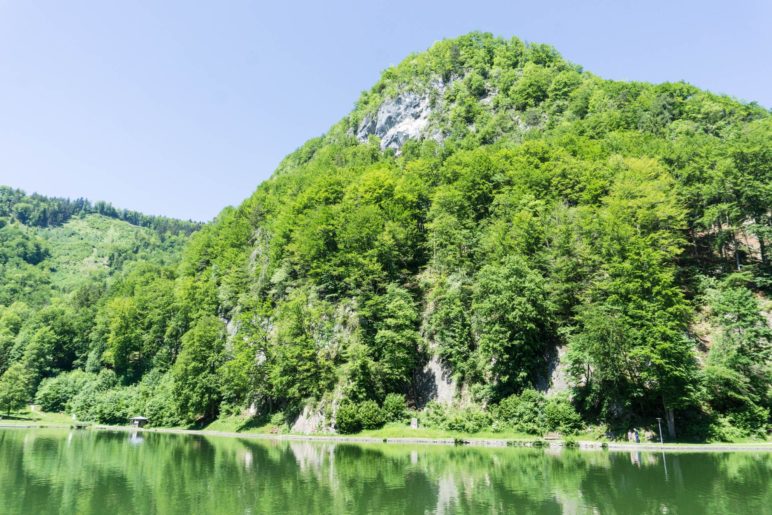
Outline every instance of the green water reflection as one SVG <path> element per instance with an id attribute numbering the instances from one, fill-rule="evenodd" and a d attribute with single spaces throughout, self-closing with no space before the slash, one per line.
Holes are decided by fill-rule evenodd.
<path id="1" fill-rule="evenodd" d="M 239 439 L 144 433 L 0 429 L 0 512 L 16 514 L 66 513 L 79 514 L 124 514 L 359 513 L 728 513 L 757 514 L 772 513 L 772 453 L 665 454 L 567 451 L 556 455 L 544 450 L 454 448 L 434 446 L 357 445 Z"/>

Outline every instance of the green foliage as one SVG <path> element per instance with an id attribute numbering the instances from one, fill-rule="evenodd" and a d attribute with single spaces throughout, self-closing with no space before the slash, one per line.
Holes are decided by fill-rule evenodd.
<path id="1" fill-rule="evenodd" d="M 88 412 L 82 413 L 75 412 L 81 420 L 92 420 L 107 424 L 126 425 L 130 417 L 134 415 L 134 406 L 136 402 L 136 388 L 132 387 L 125 388 L 115 388 L 98 392 L 91 401 Z"/>
<path id="2" fill-rule="evenodd" d="M 28 195 L 21 190 L 0 186 L 0 218 L 10 217 L 25 225 L 37 227 L 61 226 L 73 217 L 95 214 L 124 221 L 140 227 L 149 227 L 162 234 L 167 233 L 179 233 L 190 234 L 201 225 L 194 222 L 177 220 L 164 217 L 150 216 L 133 211 L 115 208 L 107 202 L 97 202 L 93 204 L 88 200 L 80 198 L 75 200 L 46 197 L 38 194 Z"/>
<path id="3" fill-rule="evenodd" d="M 480 408 L 472 406 L 464 408 L 460 410 L 452 410 L 448 415 L 443 425 L 443 428 L 452 431 L 456 431 L 468 433 L 474 433 L 479 432 L 489 427 L 491 423 L 491 419 L 489 414 Z"/>
<path id="4" fill-rule="evenodd" d="M 165 327 L 173 308 L 170 299 L 174 289 L 166 272 L 166 284 L 160 287 L 161 280 L 143 282 L 140 278 L 159 274 L 155 264 L 174 263 L 179 249 L 197 224 L 152 217 L 115 209 L 104 203 L 91 204 L 84 200 L 53 199 L 0 187 L 0 212 L 5 219 L 0 230 L 0 345 L 0 373 L 12 367 L 25 370 L 23 385 L 28 399 L 38 390 L 37 400 L 48 410 L 64 410 L 80 395 L 80 413 L 92 419 L 117 421 L 120 416 L 110 416 L 112 399 L 107 393 L 98 400 L 91 376 L 77 370 L 87 364 L 92 371 L 98 371 L 104 363 L 116 369 L 124 380 L 135 381 L 167 352 L 169 363 L 177 350 L 170 349 Z"/>
<path id="5" fill-rule="evenodd" d="M 182 426 L 185 422 L 185 417 L 180 415 L 176 407 L 175 391 L 173 379 L 171 373 L 167 373 L 159 377 L 152 373 L 146 375 L 139 387 L 140 396 L 133 408 L 132 416 L 144 416 L 149 419 L 148 425 L 167 427 Z"/>
<path id="6" fill-rule="evenodd" d="M 44 259 L 48 254 L 48 250 L 43 241 L 35 236 L 33 232 L 17 224 L 10 224 L 0 228 L 0 305 L 9 305 L 15 302 L 25 302 L 37 305 L 43 304 L 50 293 L 50 280 L 43 267 Z"/>
<path id="7" fill-rule="evenodd" d="M 479 406 L 473 405 L 460 408 L 441 404 L 432 400 L 426 407 L 424 414 L 424 424 L 429 427 L 434 427 L 446 430 L 473 433 L 479 432 L 490 427 L 492 422 L 490 414 Z"/>
<path id="8" fill-rule="evenodd" d="M 544 364 L 541 360 L 552 342 L 556 341 L 552 320 L 551 307 L 542 276 L 530 268 L 522 258 L 509 257 L 500 263 L 483 266 L 477 277 L 472 308 L 475 317 L 474 321 L 479 338 L 479 362 L 481 362 L 481 373 L 487 383 L 493 390 L 496 399 L 532 384 Z"/>
<path id="9" fill-rule="evenodd" d="M 5 410 L 9 415 L 12 410 L 18 410 L 25 406 L 31 395 L 32 379 L 28 370 L 20 363 L 15 363 L 5 372 L 0 380 L 0 409 Z"/>
<path id="10" fill-rule="evenodd" d="M 388 413 L 378 405 L 375 401 L 367 400 L 357 403 L 345 398 L 339 405 L 335 415 L 335 426 L 338 432 L 345 434 L 354 433 L 366 429 L 376 429 L 381 427 L 388 419 Z"/>
<path id="11" fill-rule="evenodd" d="M 441 283 L 430 298 L 435 306 L 429 318 L 429 329 L 438 346 L 439 356 L 458 374 L 463 377 L 472 377 L 475 371 L 474 354 L 474 343 L 469 312 L 471 301 L 471 293 L 468 286 L 463 283 L 459 279 L 453 278 Z"/>
<path id="12" fill-rule="evenodd" d="M 532 389 L 526 389 L 519 395 L 514 394 L 502 399 L 495 409 L 495 413 L 496 419 L 512 428 L 526 433 L 540 435 L 545 433 L 548 428 L 545 418 L 545 400 L 543 395 Z"/>
<path id="13" fill-rule="evenodd" d="M 344 399 L 339 405 L 335 415 L 335 426 L 338 432 L 345 434 L 355 433 L 362 429 L 362 422 L 360 418 L 360 413 L 359 406 L 355 403 Z"/>
<path id="14" fill-rule="evenodd" d="M 174 398 L 179 411 L 187 420 L 192 421 L 202 418 L 211 420 L 216 415 L 221 395 L 219 369 L 222 365 L 225 336 L 225 329 L 221 321 L 212 315 L 201 319 L 181 338 L 182 348 L 172 370 Z"/>
<path id="15" fill-rule="evenodd" d="M 115 419 L 140 410 L 156 425 L 178 425 L 255 405 L 266 412 L 298 413 L 304 404 L 343 392 L 347 399 L 338 412 L 339 431 L 353 431 L 403 417 L 405 404 L 421 405 L 429 396 L 424 369 L 431 356 L 486 409 L 428 406 L 424 418 L 436 426 L 471 432 L 493 424 L 539 434 L 548 431 L 575 432 L 583 419 L 616 424 L 662 416 L 696 417 L 727 439 L 726 425 L 740 425 L 742 434 L 761 434 L 770 425 L 770 334 L 762 309 L 770 287 L 772 119 L 766 110 L 681 83 L 656 85 L 603 80 L 564 60 L 552 47 L 473 33 L 441 42 L 387 70 L 341 122 L 289 155 L 241 206 L 226 209 L 206 226 L 119 211 L 106 204 L 50 199 L 0 187 L 0 373 L 27 371 L 28 399 L 41 380 L 40 398 L 97 420 L 108 419 L 107 402 L 116 402 Z M 414 95 L 432 109 L 423 136 L 404 141 L 398 153 L 369 131 L 383 102 Z M 572 401 L 538 395 L 562 346 L 566 346 Z M 79 368 L 100 375 L 67 401 L 69 379 L 47 379 Z M 699 318 L 715 329 L 709 349 L 693 337 L 692 322 Z M 383 408 L 360 414 L 360 405 L 382 401 Z"/>
<path id="16" fill-rule="evenodd" d="M 93 379 L 85 383 L 74 397 L 69 402 L 66 406 L 66 410 L 74 414 L 81 420 L 93 420 L 100 421 L 97 408 L 98 402 L 98 397 L 105 392 L 117 386 L 117 379 L 114 372 L 106 369 L 91 377 Z M 101 410 L 105 413 L 109 414 L 109 410 Z"/>
<path id="17" fill-rule="evenodd" d="M 693 343 L 684 337 L 689 307 L 676 281 L 673 261 L 680 252 L 681 241 L 677 231 L 682 225 L 684 215 L 676 197 L 666 194 L 672 187 L 672 181 L 654 164 L 638 160 L 617 163 L 622 169 L 604 203 L 597 222 L 604 229 L 598 243 L 605 259 L 601 266 L 607 279 L 596 283 L 588 292 L 587 301 L 578 308 L 578 327 L 570 337 L 569 359 L 572 374 L 587 408 L 607 418 L 619 417 L 631 403 L 653 403 L 659 399 L 666 409 L 682 408 L 694 404 L 697 387 L 697 372 Z"/>
<path id="18" fill-rule="evenodd" d="M 230 349 L 226 349 L 226 354 L 224 362 L 220 370 L 223 400 L 235 406 L 242 406 L 254 401 L 268 392 L 265 363 L 260 361 L 260 357 L 266 355 L 268 343 L 268 337 L 262 329 L 257 328 L 253 331 L 243 331 L 232 340 Z"/>
<path id="19" fill-rule="evenodd" d="M 361 402 L 358 406 L 358 417 L 363 429 L 377 429 L 383 425 L 385 421 L 385 417 L 382 410 L 375 401 L 369 400 Z"/>
<path id="20" fill-rule="evenodd" d="M 180 426 L 185 424 L 185 418 L 178 413 L 176 395 L 171 374 L 162 375 L 155 372 L 148 373 L 140 383 L 127 387 L 119 385 L 117 378 L 113 372 L 104 370 L 98 374 L 83 373 L 77 370 L 43 382 L 38 392 L 38 401 L 42 403 L 63 403 L 63 411 L 74 414 L 79 420 L 90 421 L 106 424 L 126 425 L 131 417 L 140 415 L 148 418 L 151 426 Z"/>
<path id="21" fill-rule="evenodd" d="M 384 399 L 382 407 L 383 415 L 386 422 L 395 422 L 404 421 L 407 414 L 407 407 L 405 397 L 403 394 L 389 393 Z"/>
<path id="22" fill-rule="evenodd" d="M 432 399 L 425 407 L 422 413 L 423 417 L 422 424 L 431 427 L 435 427 L 442 428 L 446 422 L 448 417 L 448 410 L 446 406 Z"/>
<path id="23" fill-rule="evenodd" d="M 708 281 L 705 296 L 711 319 L 718 327 L 717 337 L 708 354 L 703 379 L 709 403 L 714 410 L 728 414 L 717 419 L 714 437 L 718 439 L 726 439 L 724 428 L 729 422 L 745 434 L 763 433 L 768 422 L 772 403 L 772 331 L 762 314 L 757 300 L 751 291 L 744 287 L 731 285 L 730 278 L 723 283 Z"/>
<path id="24" fill-rule="evenodd" d="M 315 297 L 307 292 L 298 290 L 292 293 L 290 298 L 277 313 L 277 323 L 276 340 L 270 350 L 272 359 L 269 373 L 270 379 L 275 388 L 274 395 L 295 407 L 304 400 L 315 397 L 320 398 L 322 392 L 332 384 L 333 377 L 330 356 L 321 344 L 319 336 L 326 329 L 321 326 L 323 313 L 328 308 L 324 302 L 317 302 Z"/>
<path id="25" fill-rule="evenodd" d="M 516 108 L 523 110 L 529 107 L 533 107 L 541 103 L 547 99 L 553 76 L 553 72 L 549 69 L 535 63 L 529 62 L 524 67 L 520 78 L 511 89 L 509 94 Z"/>
<path id="26" fill-rule="evenodd" d="M 335 412 L 335 427 L 339 433 L 346 434 L 355 433 L 365 429 L 377 429 L 389 420 L 389 414 L 385 409 L 380 407 L 375 401 L 369 400 L 358 402 L 354 402 L 348 399 L 343 399 Z"/>
<path id="27" fill-rule="evenodd" d="M 35 402 L 40 405 L 43 411 L 52 412 L 64 412 L 68 403 L 94 379 L 92 375 L 79 370 L 63 373 L 55 377 L 44 379 L 39 386 L 35 396 Z"/>
<path id="28" fill-rule="evenodd" d="M 397 391 L 404 389 L 408 383 L 408 379 L 418 363 L 420 336 L 416 328 L 419 316 L 415 304 L 408 291 L 391 283 L 387 289 L 386 294 L 378 300 L 377 306 L 374 310 L 379 320 L 375 324 L 376 331 L 374 337 L 373 348 L 378 364 L 379 374 L 386 390 Z"/>
<path id="29" fill-rule="evenodd" d="M 747 435 L 747 431 L 743 428 L 736 425 L 736 421 L 730 416 L 719 416 L 710 426 L 708 434 L 708 440 L 716 442 L 731 442 L 740 440 Z"/>
<path id="30" fill-rule="evenodd" d="M 544 417 L 547 428 L 551 431 L 557 431 L 566 435 L 574 434 L 580 430 L 583 425 L 581 417 L 574 407 L 566 397 L 554 397 L 548 399 L 544 407 Z"/>

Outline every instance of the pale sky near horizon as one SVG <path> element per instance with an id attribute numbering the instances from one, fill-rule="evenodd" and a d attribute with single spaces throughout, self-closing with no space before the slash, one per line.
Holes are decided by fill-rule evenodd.
<path id="1" fill-rule="evenodd" d="M 443 38 L 477 30 L 554 45 L 565 57 L 604 78 L 658 82 L 684 80 L 702 88 L 772 107 L 772 2 L 768 0 L 705 1 L 547 1 L 387 1 L 263 2 L 241 0 L 108 2 L 71 0 L 0 0 L 0 184 L 53 196 L 84 197 L 151 214 L 208 221 L 225 206 L 238 204 L 272 173 L 281 158 L 310 138 L 321 134 L 350 111 L 360 92 L 374 85 L 383 69 Z"/>

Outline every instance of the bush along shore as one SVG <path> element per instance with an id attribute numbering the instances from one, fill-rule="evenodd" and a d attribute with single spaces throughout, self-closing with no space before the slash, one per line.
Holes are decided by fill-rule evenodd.
<path id="1" fill-rule="evenodd" d="M 275 426 L 246 429 L 203 429 L 146 427 L 138 428 L 127 425 L 111 425 L 57 421 L 46 421 L 38 419 L 15 419 L 11 420 L 0 420 L 0 429 L 70 429 L 158 433 L 163 434 L 194 435 L 218 437 L 270 439 L 281 441 L 298 441 L 376 444 L 417 444 L 482 447 L 509 447 L 627 451 L 712 452 L 747 451 L 772 452 L 772 442 L 761 441 L 700 443 L 647 442 L 635 443 L 624 441 L 595 440 L 582 437 L 535 438 L 531 436 L 519 434 L 498 433 L 494 436 L 486 437 L 479 434 L 470 435 L 440 436 L 435 431 L 413 430 L 402 425 L 386 427 L 383 431 L 366 431 L 359 434 L 344 435 L 328 433 L 305 434 L 295 433 L 281 433 L 274 430 Z"/>
<path id="2" fill-rule="evenodd" d="M 337 407 L 335 421 L 322 417 L 316 419 L 316 427 L 292 425 L 284 413 L 278 412 L 268 417 L 236 415 L 207 423 L 176 427 L 160 427 L 151 420 L 149 426 L 141 428 L 130 426 L 128 418 L 112 415 L 108 422 L 83 422 L 73 415 L 42 411 L 40 406 L 32 406 L 30 411 L 21 412 L 0 421 L 0 427 L 59 427 L 126 430 L 138 430 L 167 433 L 244 437 L 373 443 L 418 443 L 456 445 L 533 447 L 634 450 L 759 450 L 772 451 L 772 442 L 762 438 L 746 438 L 733 441 L 722 440 L 697 442 L 688 440 L 671 441 L 659 433 L 657 423 L 614 431 L 605 426 L 587 426 L 564 394 L 548 398 L 535 390 L 526 390 L 520 395 L 512 395 L 488 411 L 477 406 L 454 407 L 431 402 L 421 411 L 409 409 L 403 395 L 389 394 L 381 406 L 371 400 L 355 403 L 344 399 Z"/>

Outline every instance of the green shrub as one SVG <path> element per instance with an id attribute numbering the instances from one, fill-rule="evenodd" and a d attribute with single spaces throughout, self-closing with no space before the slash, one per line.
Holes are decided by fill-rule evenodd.
<path id="1" fill-rule="evenodd" d="M 405 398 L 402 394 L 391 393 L 385 396 L 382 408 L 385 421 L 390 422 L 396 422 L 405 420 L 407 408 Z"/>
<path id="2" fill-rule="evenodd" d="M 76 396 L 72 404 L 75 415 L 81 420 L 85 420 L 108 424 L 127 424 L 129 417 L 134 416 L 136 411 L 137 387 L 117 387 L 112 389 L 102 391 L 89 389 Z"/>
<path id="3" fill-rule="evenodd" d="M 78 419 L 108 424 L 127 424 L 129 418 L 143 412 L 146 406 L 143 397 L 146 393 L 147 387 L 143 389 L 138 385 L 127 387 L 121 387 L 117 385 L 117 379 L 113 371 L 103 370 L 97 375 L 95 380 L 88 381 L 78 393 L 67 404 L 66 409 L 76 415 Z M 159 403 L 163 405 L 161 409 L 168 410 L 170 405 L 166 404 L 172 398 L 169 390 L 167 399 L 161 399 Z"/>
<path id="4" fill-rule="evenodd" d="M 270 425 L 275 426 L 281 426 L 285 424 L 286 422 L 286 418 L 283 412 L 279 412 L 272 414 L 270 420 Z"/>
<path id="5" fill-rule="evenodd" d="M 445 406 L 435 401 L 430 401 L 426 406 L 422 414 L 422 424 L 428 427 L 444 428 L 448 417 L 447 411 Z"/>
<path id="6" fill-rule="evenodd" d="M 575 434 L 581 429 L 582 425 L 581 417 L 567 398 L 562 396 L 552 398 L 547 401 L 544 407 L 544 417 L 548 431 L 558 431 L 564 434 Z"/>
<path id="7" fill-rule="evenodd" d="M 501 421 L 497 420 L 493 420 L 490 425 L 490 430 L 497 433 L 502 432 L 506 429 L 506 425 L 501 422 Z"/>
<path id="8" fill-rule="evenodd" d="M 345 400 L 340 403 L 336 413 L 336 427 L 338 431 L 343 434 L 351 434 L 362 430 L 362 423 L 360 419 L 360 414 L 359 407 L 354 403 L 348 400 Z"/>
<path id="9" fill-rule="evenodd" d="M 114 372 L 107 370 L 101 370 L 93 381 L 86 383 L 82 388 L 67 404 L 66 410 L 74 414 L 81 420 L 85 420 L 98 421 L 95 414 L 96 410 L 97 398 L 100 393 L 108 390 L 117 384 L 117 380 Z"/>
<path id="10" fill-rule="evenodd" d="M 751 404 L 744 410 L 730 413 L 726 415 L 721 415 L 715 418 L 709 426 L 708 431 L 708 438 L 712 441 L 730 442 L 737 441 L 743 438 L 750 437 L 764 438 L 766 435 L 766 426 L 769 415 L 769 411 L 763 408 Z"/>
<path id="11" fill-rule="evenodd" d="M 740 428 L 749 436 L 753 436 L 764 437 L 768 429 L 768 422 L 770 419 L 770 414 L 769 410 L 757 405 L 750 405 L 743 410 L 729 414 L 736 426 Z"/>
<path id="12" fill-rule="evenodd" d="M 494 410 L 496 418 L 514 429 L 531 434 L 543 434 L 546 430 L 547 426 L 544 413 L 545 403 L 544 396 L 535 390 L 528 389 L 523 391 L 520 395 L 512 395 L 502 400 Z"/>
<path id="13" fill-rule="evenodd" d="M 385 421 L 384 415 L 382 410 L 375 401 L 367 400 L 360 403 L 359 404 L 357 409 L 360 423 L 363 429 L 376 429 L 382 427 Z"/>
<path id="14" fill-rule="evenodd" d="M 106 390 L 114 387 L 118 384 L 118 380 L 117 376 L 113 370 L 107 369 L 103 369 L 97 374 L 96 381 L 96 387 L 100 390 Z"/>
<path id="15" fill-rule="evenodd" d="M 336 415 L 336 427 L 339 432 L 345 434 L 355 433 L 364 429 L 376 429 L 382 427 L 386 420 L 384 412 L 375 401 L 368 400 L 358 403 L 346 399 L 341 402 L 338 408 Z"/>
<path id="16" fill-rule="evenodd" d="M 165 374 L 157 383 L 152 385 L 149 390 L 149 396 L 145 399 L 143 404 L 139 399 L 135 405 L 135 415 L 142 415 L 149 419 L 149 425 L 156 426 L 163 426 L 167 427 L 184 425 L 185 421 L 183 419 L 175 408 L 176 404 L 174 396 L 173 385 L 173 379 L 171 374 Z"/>
<path id="17" fill-rule="evenodd" d="M 424 422 L 426 426 L 439 428 L 444 430 L 471 433 L 479 432 L 490 427 L 492 421 L 490 415 L 478 406 L 471 406 L 459 408 L 443 405 L 433 401 L 426 405 L 424 413 Z"/>
<path id="18" fill-rule="evenodd" d="M 458 410 L 452 410 L 444 425 L 444 429 L 469 433 L 474 433 L 479 432 L 489 427 L 491 423 L 491 419 L 489 415 L 479 407 L 473 406 Z"/>
<path id="19" fill-rule="evenodd" d="M 40 405 L 43 411 L 52 412 L 63 412 L 68 402 L 78 394 L 88 384 L 96 380 L 96 375 L 87 373 L 79 370 L 76 370 L 50 378 L 44 379 L 41 383 L 36 394 L 35 402 Z"/>
<path id="20" fill-rule="evenodd" d="M 720 416 L 710 425 L 709 430 L 708 437 L 710 441 L 727 442 L 734 442 L 744 437 L 745 435 L 744 431 L 734 425 L 732 418 L 729 416 Z"/>

